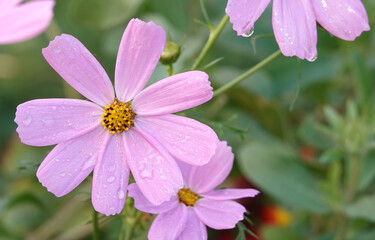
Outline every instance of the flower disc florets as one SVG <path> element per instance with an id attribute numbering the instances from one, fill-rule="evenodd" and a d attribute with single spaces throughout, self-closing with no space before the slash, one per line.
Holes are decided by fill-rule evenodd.
<path id="1" fill-rule="evenodd" d="M 189 189 L 183 188 L 184 189 L 180 189 L 178 193 L 179 201 L 181 203 L 185 204 L 187 206 L 194 206 L 194 205 L 198 199 L 199 198 L 198 195 Z"/>
<path id="2" fill-rule="evenodd" d="M 104 108 L 104 113 L 102 116 L 103 120 L 101 121 L 104 127 L 104 129 L 108 129 L 111 134 L 120 133 L 129 130 L 129 128 L 134 126 L 134 119 L 136 115 L 134 111 L 132 110 L 130 102 L 125 103 L 121 102 L 116 99 L 113 103 L 109 105 Z"/>

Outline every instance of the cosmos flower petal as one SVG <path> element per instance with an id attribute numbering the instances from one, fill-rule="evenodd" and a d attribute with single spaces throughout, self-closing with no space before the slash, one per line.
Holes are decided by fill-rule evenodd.
<path id="1" fill-rule="evenodd" d="M 218 190 L 214 190 L 204 193 L 199 194 L 203 197 L 214 200 L 225 200 L 238 199 L 248 197 L 255 197 L 258 193 L 259 195 L 259 191 L 254 189 L 216 189 Z"/>
<path id="2" fill-rule="evenodd" d="M 111 82 L 104 69 L 91 53 L 86 48 L 81 42 L 72 36 L 67 34 L 62 34 L 61 36 L 57 36 L 54 40 L 50 42 L 49 46 L 42 50 L 43 55 L 47 61 L 51 66 L 63 79 L 84 96 L 90 100 L 102 106 L 108 105 L 114 101 L 114 91 Z"/>
<path id="3" fill-rule="evenodd" d="M 157 141 L 147 134 L 136 128 L 132 128 L 124 134 L 125 147 L 126 157 L 134 178 L 138 186 L 147 199 L 153 204 L 158 205 L 166 201 L 169 201 L 172 196 L 176 196 L 178 190 L 183 187 L 183 181 L 181 173 L 175 161 Z"/>
<path id="4" fill-rule="evenodd" d="M 200 220 L 196 215 L 193 209 L 188 207 L 187 212 L 187 218 L 184 229 L 183 230 L 178 238 L 180 240 L 193 240 L 191 239 L 198 240 L 206 240 L 207 238 L 207 231 L 206 227 Z"/>
<path id="5" fill-rule="evenodd" d="M 209 127 L 195 120 L 185 117 L 170 114 L 158 116 L 146 117 L 139 116 L 136 119 L 135 125 L 142 130 L 147 132 L 157 140 L 177 159 L 193 165 L 203 165 L 207 163 L 215 153 L 216 148 L 216 144 L 214 144 L 218 138 L 215 132 Z"/>
<path id="6" fill-rule="evenodd" d="M 240 204 L 236 202 L 228 200 L 222 201 L 213 200 L 205 198 L 202 198 L 197 201 L 194 207 L 194 211 L 202 222 L 206 225 L 214 229 L 227 229 L 234 228 L 237 222 L 243 220 L 243 215 L 247 210 Z"/>
<path id="7" fill-rule="evenodd" d="M 360 0 L 314 0 L 316 1 L 311 1 L 315 12 L 315 16 L 317 21 L 326 29 L 331 33 L 336 36 L 345 40 L 353 41 L 357 37 L 364 31 L 371 30 L 368 21 L 368 17 L 365 8 Z"/>
<path id="8" fill-rule="evenodd" d="M 302 59 L 306 59 L 310 61 L 316 60 L 317 52 L 316 46 L 317 42 L 317 32 L 315 18 L 310 0 L 273 0 L 273 15 L 272 20 L 274 33 L 280 49 L 285 56 L 296 56 Z"/>
<path id="9" fill-rule="evenodd" d="M 230 22 L 233 24 L 233 28 L 237 33 L 237 35 L 246 35 L 246 32 L 251 31 L 254 27 L 255 21 L 259 18 L 266 8 L 270 1 L 271 0 L 228 0 L 227 6 L 225 11 L 230 18 Z"/>
<path id="10" fill-rule="evenodd" d="M 127 102 L 134 98 L 135 95 L 141 91 L 146 84 L 155 68 L 155 67 L 158 62 L 165 45 L 166 38 L 166 34 L 163 28 L 151 22 L 146 23 L 138 19 L 132 19 L 129 23 L 123 35 L 120 45 L 117 58 L 115 74 L 115 87 L 117 96 L 120 101 Z"/>
<path id="11" fill-rule="evenodd" d="M 37 176 L 42 185 L 58 197 L 62 196 L 70 192 L 84 180 L 93 170 L 98 158 L 99 153 L 101 150 L 103 141 L 107 132 L 101 127 L 99 127 L 83 135 L 57 145 L 47 156 L 41 164 L 37 172 Z"/>
<path id="12" fill-rule="evenodd" d="M 216 141 L 217 146 L 216 153 L 208 163 L 202 166 L 194 166 L 190 168 L 190 172 L 188 175 L 187 183 L 190 188 L 195 192 L 200 194 L 212 190 L 224 181 L 229 174 L 231 170 L 233 163 L 234 156 L 230 148 L 225 141 Z"/>
<path id="13" fill-rule="evenodd" d="M 178 237 L 184 228 L 187 220 L 188 210 L 184 205 L 178 204 L 175 208 L 167 212 L 161 214 L 156 217 L 150 228 L 148 235 L 148 240 L 173 239 L 178 239 Z"/>
<path id="14" fill-rule="evenodd" d="M 22 0 L 4 0 L 0 1 L 0 16 L 6 15 L 7 14 L 9 9 L 12 9 L 10 8 L 17 6 L 20 2 L 21 4 Z"/>
<path id="15" fill-rule="evenodd" d="M 155 205 L 148 201 L 140 190 L 136 183 L 134 183 L 129 185 L 128 190 L 128 195 L 134 199 L 135 208 L 141 211 L 146 212 L 153 214 L 160 214 L 168 211 L 176 207 L 178 203 L 178 199 L 172 197 L 171 201 L 166 201 L 159 205 Z"/>
<path id="16" fill-rule="evenodd" d="M 10 2 L 4 5 L 4 9 L 0 8 L 0 44 L 5 44 L 14 43 L 26 40 L 34 37 L 38 35 L 46 29 L 49 25 L 53 17 L 53 9 L 55 2 L 51 0 L 39 1 L 35 1 L 29 2 L 15 6 L 20 1 L 14 1 L 4 0 L 0 2 Z M 1 3 L 0 6 L 1 8 L 4 3 Z"/>
<path id="17" fill-rule="evenodd" d="M 207 73 L 199 71 L 191 71 L 174 75 L 159 81 L 146 88 L 135 97 L 133 101 L 132 106 L 137 115 L 150 116 L 172 113 L 188 109 L 199 105 L 211 99 L 213 95 L 212 86 L 211 88 Z"/>
<path id="18" fill-rule="evenodd" d="M 95 167 L 93 176 L 92 197 L 92 202 L 95 210 L 108 216 L 120 213 L 123 208 L 125 201 L 129 176 L 129 169 L 125 160 L 123 139 L 120 134 L 115 134 L 111 135 L 108 135 L 109 139 L 103 152 L 99 158 L 98 162 Z"/>
<path id="19" fill-rule="evenodd" d="M 103 111 L 99 106 L 91 102 L 83 100 L 67 99 L 40 99 L 36 100 L 32 100 L 19 105 L 17 108 L 15 121 L 18 125 L 17 131 L 22 142 L 29 145 L 38 146 L 44 146 L 56 144 L 73 138 L 87 131 L 100 124 L 101 117 L 100 117 Z"/>

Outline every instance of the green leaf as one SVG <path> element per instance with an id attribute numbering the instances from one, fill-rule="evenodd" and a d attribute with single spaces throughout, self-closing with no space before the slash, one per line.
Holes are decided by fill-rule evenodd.
<path id="1" fill-rule="evenodd" d="M 258 239 L 258 236 L 245 226 L 242 222 L 238 222 L 237 225 L 238 231 L 239 231 L 237 236 L 236 239 L 237 240 L 244 240 L 248 239 L 246 237 L 246 233 L 247 233 L 257 239 Z"/>
<path id="2" fill-rule="evenodd" d="M 338 129 L 339 129 L 343 126 L 344 122 L 344 120 L 336 110 L 330 106 L 326 106 L 324 109 L 325 116 L 328 122 L 331 126 L 332 127 L 337 130 Z"/>
<path id="3" fill-rule="evenodd" d="M 298 134 L 301 139 L 306 143 L 320 149 L 326 149 L 333 145 L 331 141 L 323 134 L 322 133 L 319 128 L 320 124 L 315 121 L 312 117 L 309 117 L 305 119 L 305 120 L 302 124 L 298 130 Z"/>
<path id="4" fill-rule="evenodd" d="M 325 197 L 317 186 L 317 180 L 300 162 L 296 160 L 292 151 L 282 144 L 275 142 L 269 142 L 265 143 L 259 142 L 254 142 L 242 146 L 239 152 L 239 162 L 244 175 L 250 180 L 255 182 L 263 190 L 288 205 L 314 212 L 319 212 L 321 213 L 330 211 L 330 208 Z"/>
<path id="5" fill-rule="evenodd" d="M 358 233 L 353 236 L 353 237 L 349 239 L 352 240 L 374 240 L 375 238 L 375 230 L 370 230 L 372 231 L 367 231 Z"/>
<path id="6" fill-rule="evenodd" d="M 75 21 L 83 25 L 88 26 L 95 29 L 107 29 L 118 25 L 132 17 L 136 12 L 138 8 L 143 2 L 143 0 L 129 0 L 125 1 L 121 0 L 108 0 L 104 1 L 100 0 L 75 0 L 72 8 L 73 10 L 73 17 Z"/>
<path id="7" fill-rule="evenodd" d="M 375 207 L 374 209 L 375 203 L 375 194 L 373 193 L 374 194 L 363 197 L 357 201 L 349 205 L 345 208 L 345 211 L 348 216 L 352 218 L 360 218 L 375 222 Z"/>
<path id="8" fill-rule="evenodd" d="M 343 158 L 344 153 L 339 149 L 337 148 L 332 148 L 334 149 L 330 149 L 324 152 L 323 153 L 319 158 L 319 162 L 323 163 L 324 164 L 328 164 L 332 162 L 340 159 Z"/>
<path id="9" fill-rule="evenodd" d="M 301 240 L 306 239 L 302 237 L 302 236 L 292 229 L 283 227 L 267 226 L 268 227 L 263 227 L 262 232 L 262 237 L 267 240 Z"/>

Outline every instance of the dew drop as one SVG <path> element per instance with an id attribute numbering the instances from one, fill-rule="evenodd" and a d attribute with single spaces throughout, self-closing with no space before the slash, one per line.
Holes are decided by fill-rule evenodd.
<path id="1" fill-rule="evenodd" d="M 149 171 L 146 169 L 144 170 L 140 173 L 140 174 L 142 178 L 147 178 L 151 179 L 153 176 L 152 171 L 153 170 Z"/>
<path id="2" fill-rule="evenodd" d="M 309 61 L 313 62 L 316 61 L 318 57 L 317 56 L 317 55 Z"/>
<path id="3" fill-rule="evenodd" d="M 67 175 L 65 174 L 67 173 L 64 172 L 60 173 L 60 175 L 61 177 L 65 177 Z"/>
<path id="4" fill-rule="evenodd" d="M 125 195 L 125 194 L 123 190 L 120 190 L 118 193 L 118 197 L 119 199 L 123 199 Z"/>
<path id="5" fill-rule="evenodd" d="M 61 48 L 57 46 L 54 48 L 53 47 L 53 52 L 56 53 L 56 54 L 61 52 Z"/>
<path id="6" fill-rule="evenodd" d="M 241 35 L 244 37 L 249 37 L 254 33 L 254 29 L 253 28 L 251 29 Z"/>
<path id="7" fill-rule="evenodd" d="M 113 176 L 109 177 L 108 176 L 107 181 L 108 183 L 112 183 L 115 179 L 115 177 Z"/>
<path id="8" fill-rule="evenodd" d="M 32 118 L 30 117 L 28 117 L 23 120 L 23 124 L 26 126 L 29 126 L 32 121 Z"/>

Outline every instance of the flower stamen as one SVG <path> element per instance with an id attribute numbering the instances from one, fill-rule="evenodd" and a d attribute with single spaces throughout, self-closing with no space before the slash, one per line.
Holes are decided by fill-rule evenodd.
<path id="1" fill-rule="evenodd" d="M 184 189 L 180 189 L 178 193 L 179 201 L 181 203 L 185 204 L 187 206 L 194 206 L 194 205 L 198 199 L 199 198 L 198 195 L 189 189 L 183 188 Z"/>
<path id="2" fill-rule="evenodd" d="M 134 126 L 134 119 L 136 115 L 134 111 L 132 110 L 130 102 L 125 103 L 121 102 L 116 99 L 113 103 L 109 105 L 104 108 L 104 113 L 102 116 L 103 120 L 101 121 L 103 125 L 104 129 L 108 129 L 111 134 L 120 133 L 129 130 L 129 128 Z"/>

